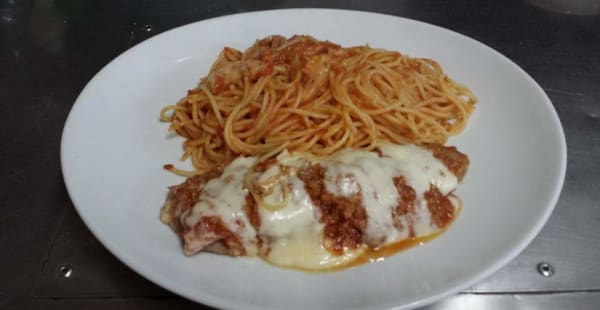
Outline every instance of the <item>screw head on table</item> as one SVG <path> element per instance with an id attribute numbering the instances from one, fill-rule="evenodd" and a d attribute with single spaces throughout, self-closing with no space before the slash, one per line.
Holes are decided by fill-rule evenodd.
<path id="1" fill-rule="evenodd" d="M 60 276 L 64 278 L 68 278 L 72 275 L 73 269 L 68 265 L 61 265 L 59 268 L 59 272 Z"/>
<path id="2" fill-rule="evenodd" d="M 544 262 L 538 264 L 537 269 L 540 274 L 545 277 L 549 277 L 553 275 L 554 274 L 554 270 L 553 266 L 548 263 Z"/>

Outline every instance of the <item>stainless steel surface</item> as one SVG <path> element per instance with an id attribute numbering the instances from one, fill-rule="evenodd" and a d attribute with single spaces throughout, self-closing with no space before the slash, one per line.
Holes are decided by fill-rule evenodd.
<path id="1" fill-rule="evenodd" d="M 567 293 L 532 295 L 513 294 L 507 295 L 495 295 L 461 294 L 451 297 L 434 305 L 420 309 L 423 310 L 446 310 L 450 309 L 469 310 L 506 310 L 523 309 L 532 310 L 536 309 L 551 310 L 564 310 L 568 309 L 587 310 L 597 310 L 600 303 L 600 294 L 594 293 L 577 293 Z M 62 309 L 88 309 L 93 310 L 100 309 L 123 310 L 129 309 L 152 310 L 174 309 L 197 310 L 202 308 L 188 301 L 174 297 L 154 298 L 156 299 L 144 298 L 66 299 L 55 300 L 45 299 L 39 299 L 31 309 L 55 310 Z"/>
<path id="2" fill-rule="evenodd" d="M 82 297 L 89 298 L 105 298 L 116 295 L 120 298 L 145 297 L 158 297 L 171 296 L 173 295 L 149 282 L 126 267 L 107 251 L 88 230 L 73 208 L 67 208 L 60 223 L 61 229 L 55 237 L 48 256 L 41 270 L 35 271 L 38 275 L 31 292 L 33 298 L 38 299 L 64 298 L 69 299 Z M 64 264 L 73 268 L 73 272 L 70 278 L 64 278 L 59 271 Z"/>
<path id="3" fill-rule="evenodd" d="M 600 294 L 583 292 L 566 292 L 568 293 L 545 294 L 498 294 L 492 295 L 470 294 L 460 294 L 447 299 L 434 305 L 422 309 L 424 310 L 471 309 L 475 310 L 518 309 L 532 309 L 555 310 L 575 309 L 580 310 L 597 310 L 600 303 Z"/>
<path id="4" fill-rule="evenodd" d="M 591 15 L 600 13 L 600 0 L 529 0 L 530 3 L 545 9 L 552 10 L 558 12 L 567 14 L 586 15 Z"/>
<path id="5" fill-rule="evenodd" d="M 65 190 L 60 172 L 59 151 L 60 136 L 67 113 L 84 85 L 102 66 L 128 48 L 156 34 L 180 25 L 212 17 L 252 10 L 293 7 L 335 7 L 380 12 L 421 20 L 457 31 L 488 44 L 513 60 L 537 80 L 551 98 L 564 126 L 568 144 L 568 166 L 564 189 L 554 213 L 541 233 L 521 255 L 494 275 L 462 293 L 431 306 L 426 309 L 600 309 L 600 225 L 600 66 L 600 18 L 598 14 L 586 15 L 563 14 L 531 4 L 538 1 L 385 1 L 247 1 L 137 0 L 133 1 L 99 0 L 0 0 L 0 114 L 5 117 L 0 124 L 0 230 L 0 309 L 158 309 L 171 308 L 198 309 L 203 307 L 171 294 L 140 277 L 114 258 L 90 233 L 77 215 Z M 537 269 L 544 262 L 553 266 L 553 274 L 545 278 Z M 69 277 L 67 273 L 61 266 L 72 268 Z"/>

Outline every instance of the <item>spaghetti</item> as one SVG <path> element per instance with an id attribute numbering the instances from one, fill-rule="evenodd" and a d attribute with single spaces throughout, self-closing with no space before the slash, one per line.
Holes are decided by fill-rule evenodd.
<path id="1" fill-rule="evenodd" d="M 164 167 L 182 175 L 200 174 L 227 164 L 240 155 L 267 157 L 275 155 L 286 148 L 291 152 L 305 152 L 320 156 L 327 156 L 343 148 L 371 150 L 379 143 L 388 142 L 399 144 L 445 143 L 448 137 L 459 133 L 463 130 L 476 102 L 476 98 L 467 87 L 457 84 L 445 74 L 439 64 L 431 59 L 411 58 L 396 52 L 362 46 L 345 48 L 327 41 L 320 41 L 308 36 L 294 36 L 288 39 L 280 36 L 270 36 L 257 42 L 244 52 L 225 47 L 206 76 L 176 104 L 161 109 L 160 120 L 171 123 L 169 128 L 185 138 L 183 160 L 190 158 L 197 171 L 189 172 L 176 169 L 170 164 Z"/>

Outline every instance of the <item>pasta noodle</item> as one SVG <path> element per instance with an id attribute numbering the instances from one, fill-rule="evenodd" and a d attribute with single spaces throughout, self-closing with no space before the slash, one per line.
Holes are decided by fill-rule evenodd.
<path id="1" fill-rule="evenodd" d="M 458 84 L 446 75 L 438 63 L 430 59 L 408 57 L 397 52 L 363 46 L 344 48 L 327 41 L 320 41 L 308 36 L 294 36 L 288 39 L 280 36 L 270 36 L 257 42 L 244 52 L 225 47 L 206 76 L 176 104 L 165 107 L 160 114 L 160 120 L 171 123 L 169 128 L 185 138 L 183 160 L 190 158 L 197 171 L 188 172 L 176 169 L 171 165 L 165 167 L 180 174 L 187 175 L 203 173 L 227 164 L 239 156 L 272 156 L 285 149 L 291 152 L 306 152 L 319 156 L 327 156 L 343 148 L 372 150 L 378 143 L 387 142 L 399 144 L 445 143 L 448 137 L 459 133 L 464 129 L 476 103 L 476 98 L 467 87 Z"/>

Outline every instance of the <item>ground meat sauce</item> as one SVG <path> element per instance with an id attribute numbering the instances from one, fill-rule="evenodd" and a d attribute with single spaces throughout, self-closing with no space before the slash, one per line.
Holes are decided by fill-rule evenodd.
<path id="1" fill-rule="evenodd" d="M 223 169 L 217 169 L 205 174 L 192 176 L 183 183 L 179 185 L 170 187 L 170 190 L 167 203 L 171 205 L 170 218 L 179 219 L 184 212 L 192 208 L 197 201 L 203 187 L 208 181 L 221 175 Z M 175 232 L 181 232 L 183 229 L 182 223 L 178 220 L 172 220 L 169 224 Z"/>
<path id="2" fill-rule="evenodd" d="M 328 191 L 325 185 L 326 168 L 318 164 L 314 164 L 300 168 L 294 167 L 294 174 L 303 181 L 305 190 L 313 204 L 320 212 L 318 221 L 324 225 L 322 245 L 333 254 L 342 255 L 349 249 L 357 249 L 366 243 L 367 211 L 363 203 L 363 195 L 361 191 L 351 196 L 339 196 Z M 210 243 L 204 250 L 235 256 L 249 255 L 237 231 L 231 230 L 222 219 L 214 215 L 204 216 L 191 226 L 186 225 L 181 219 L 191 212 L 198 200 L 206 183 L 212 179 L 218 178 L 224 172 L 222 167 L 205 174 L 191 177 L 180 185 L 171 187 L 167 203 L 171 208 L 166 208 L 172 219 L 169 225 L 185 239 L 189 253 L 195 250 L 194 244 L 202 241 Z M 409 238 L 378 247 L 369 247 L 364 255 L 360 256 L 352 265 L 366 262 L 370 259 L 386 256 L 411 246 L 434 238 L 439 232 L 424 236 L 418 236 L 414 230 L 419 220 L 417 207 L 421 202 L 426 203 L 430 214 L 430 223 L 443 231 L 454 219 L 456 209 L 451 200 L 450 195 L 443 195 L 437 187 L 430 185 L 425 193 L 416 193 L 403 176 L 395 176 L 392 180 L 399 196 L 397 203 L 392 209 L 392 223 L 399 231 L 408 230 Z M 469 162 L 469 158 L 454 147 L 430 144 L 423 146 L 428 149 L 436 159 L 442 162 L 459 181 L 465 176 Z M 243 200 L 242 210 L 248 219 L 247 226 L 252 226 L 256 232 L 260 232 L 261 222 L 259 206 L 250 194 L 246 194 Z M 271 250 L 271 236 L 257 236 L 258 254 L 266 258 Z M 276 159 L 270 159 L 257 164 L 254 168 L 257 173 L 264 172 L 274 165 L 280 164 Z M 383 152 L 378 148 L 373 150 L 379 157 L 383 157 Z M 238 220 L 237 226 L 245 226 L 243 222 Z M 283 172 L 290 167 L 280 166 Z M 352 176 L 344 175 L 337 178 L 346 178 Z"/>
<path id="3" fill-rule="evenodd" d="M 247 217 L 250 223 L 254 228 L 256 232 L 258 232 L 261 224 L 260 217 L 257 204 L 255 200 L 250 193 L 245 196 L 245 202 L 243 208 L 243 210 Z M 256 239 L 258 248 L 261 248 L 263 244 L 262 238 L 257 234 Z"/>
<path id="4" fill-rule="evenodd" d="M 458 151 L 456 147 L 452 146 L 447 146 L 436 144 L 424 144 L 422 146 L 428 149 L 432 152 L 433 156 L 442 162 L 457 178 L 460 183 L 468 170 L 469 160 L 468 156 Z"/>
<path id="5" fill-rule="evenodd" d="M 257 164 L 255 168 L 254 168 L 256 172 L 263 172 L 267 170 L 271 167 L 276 164 L 278 164 L 278 162 L 276 158 L 271 158 L 266 160 L 265 160 Z"/>
<path id="6" fill-rule="evenodd" d="M 260 217 L 258 212 L 258 208 L 256 202 L 252 196 L 251 194 L 247 194 L 245 198 L 245 203 L 243 207 L 244 212 L 248 218 L 249 221 L 254 228 L 258 231 L 260 226 Z"/>
<path id="7" fill-rule="evenodd" d="M 362 204 L 362 195 L 360 192 L 350 197 L 344 197 L 336 196 L 327 191 L 324 183 L 325 173 L 325 168 L 319 165 L 314 165 L 300 170 L 298 175 L 300 179 L 304 181 L 304 186 L 314 205 L 320 209 L 321 213 L 320 222 L 325 224 L 323 246 L 332 253 L 341 254 L 344 252 L 344 248 L 358 248 L 362 243 L 362 231 L 366 228 L 367 220 L 366 212 Z"/>
<path id="8" fill-rule="evenodd" d="M 189 178 L 183 183 L 179 185 L 171 187 L 169 199 L 172 204 L 181 212 L 193 207 L 199 196 L 205 184 L 210 180 L 219 177 L 222 173 L 223 169 L 216 169 L 201 175 L 196 175 Z"/>
<path id="9" fill-rule="evenodd" d="M 431 186 L 429 190 L 424 193 L 424 197 L 427 202 L 428 208 L 431 214 L 431 220 L 433 224 L 440 228 L 443 228 L 453 220 L 454 216 L 454 212 L 455 208 L 447 196 L 442 195 L 436 187 Z"/>
<path id="10" fill-rule="evenodd" d="M 396 207 L 393 211 L 392 216 L 394 225 L 398 230 L 402 230 L 405 228 L 403 223 L 400 221 L 401 217 L 410 214 L 414 214 L 415 210 L 415 206 L 416 194 L 413 188 L 407 185 L 405 179 L 401 176 L 393 178 L 394 184 L 399 194 L 400 198 Z M 410 237 L 414 237 L 414 230 L 413 226 L 409 224 L 409 233 Z"/>

